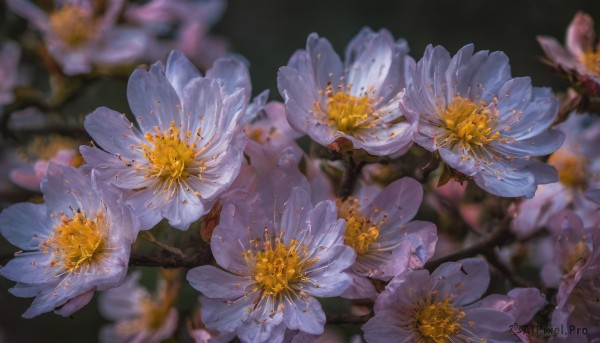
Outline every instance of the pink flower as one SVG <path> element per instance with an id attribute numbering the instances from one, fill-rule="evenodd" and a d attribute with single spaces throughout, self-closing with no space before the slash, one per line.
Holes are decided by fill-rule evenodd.
<path id="1" fill-rule="evenodd" d="M 547 36 L 538 36 L 537 39 L 549 60 L 568 73 L 575 77 L 587 91 L 596 94 L 600 89 L 600 52 L 598 46 L 594 47 L 596 36 L 593 19 L 590 15 L 580 11 L 575 16 L 567 29 L 566 40 L 566 48 L 562 46 L 555 38 Z"/>

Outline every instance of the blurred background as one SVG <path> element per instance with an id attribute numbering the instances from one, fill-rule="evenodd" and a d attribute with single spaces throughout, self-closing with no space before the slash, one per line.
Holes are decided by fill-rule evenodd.
<path id="1" fill-rule="evenodd" d="M 245 57 L 249 63 L 253 84 L 253 93 L 257 94 L 264 89 L 271 89 L 271 100 L 281 100 L 276 84 L 277 68 L 286 64 L 293 51 L 305 47 L 307 35 L 314 31 L 330 40 L 337 51 L 342 54 L 347 43 L 364 25 L 375 29 L 386 28 L 396 37 L 408 40 L 412 55 L 417 61 L 428 44 L 443 45 L 453 54 L 464 45 L 474 42 L 476 50 L 501 50 L 507 53 L 511 62 L 513 76 L 532 76 L 534 86 L 550 86 L 557 92 L 564 91 L 568 85 L 539 61 L 542 52 L 534 38 L 540 34 L 553 36 L 563 42 L 566 28 L 576 12 L 582 9 L 600 22 L 600 1 L 582 0 L 543 0 L 529 1 L 515 0 L 495 1 L 465 0 L 443 1 L 424 0 L 420 1 L 360 0 L 331 1 L 319 0 L 289 1 L 273 0 L 230 0 L 221 20 L 212 27 L 211 34 L 228 40 L 231 51 Z M 33 300 L 17 298 L 7 292 L 14 282 L 0 278 L 0 342 L 32 342 L 49 341 L 72 342 L 97 342 L 98 329 L 107 322 L 100 317 L 96 304 L 97 296 L 90 304 L 70 318 L 63 318 L 53 314 L 45 314 L 30 320 L 21 319 L 21 315 Z M 64 108 L 65 115 L 73 115 L 74 125 L 78 125 L 79 119 L 99 106 L 107 106 L 119 111 L 129 112 L 126 100 L 126 77 L 115 80 L 105 80 L 85 90 L 78 99 Z M 0 40 L 17 40 L 27 28 L 27 22 L 8 11 L 4 2 L 0 3 Z M 179 302 L 180 309 L 189 315 L 195 305 L 197 293 L 186 286 Z M 2 192 L 0 200 L 3 208 L 12 202 L 30 200 L 33 194 Z M 16 249 L 0 237 L 0 263 L 5 263 Z M 153 270 L 141 268 L 144 272 L 144 283 L 151 286 L 155 275 Z M 32 77 L 38 80 L 35 67 Z M 3 145 L 13 143 L 2 141 Z"/>

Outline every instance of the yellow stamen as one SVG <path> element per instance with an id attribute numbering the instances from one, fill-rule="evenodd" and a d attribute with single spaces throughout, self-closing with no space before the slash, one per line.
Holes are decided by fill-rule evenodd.
<path id="1" fill-rule="evenodd" d="M 589 160 L 583 156 L 571 153 L 565 149 L 560 149 L 552 154 L 548 160 L 548 163 L 556 167 L 559 177 L 559 181 L 566 186 L 575 188 L 586 189 L 588 185 L 588 180 L 590 179 L 589 166 Z"/>
<path id="2" fill-rule="evenodd" d="M 441 119 L 449 133 L 444 139 L 444 143 L 454 144 L 458 143 L 466 148 L 471 149 L 475 147 L 481 147 L 493 141 L 500 136 L 500 132 L 493 132 L 493 128 L 497 114 L 497 110 L 491 110 L 487 108 L 485 103 L 474 103 L 469 99 L 456 96 L 451 102 L 446 109 L 442 109 Z"/>
<path id="3" fill-rule="evenodd" d="M 465 312 L 462 311 L 462 308 L 452 306 L 447 296 L 443 301 L 426 305 L 420 309 L 416 316 L 416 322 L 419 331 L 424 337 L 429 338 L 431 342 L 440 343 L 453 342 L 451 336 L 458 335 L 461 328 L 460 320 L 465 317 Z"/>
<path id="4" fill-rule="evenodd" d="M 242 254 L 246 262 L 253 274 L 253 279 L 264 295 L 275 297 L 280 297 L 289 292 L 294 292 L 292 286 L 301 281 L 305 281 L 309 279 L 306 273 L 307 268 L 316 262 L 316 259 L 306 259 L 307 252 L 305 246 L 300 246 L 297 240 L 293 239 L 286 245 L 281 238 L 271 239 L 268 234 L 265 234 L 265 240 L 262 248 L 253 253 L 252 250 L 248 250 Z"/>
<path id="5" fill-rule="evenodd" d="M 63 42 L 72 47 L 76 47 L 81 45 L 88 41 L 92 36 L 95 30 L 94 19 L 91 13 L 75 5 L 66 5 L 50 14 L 50 26 L 52 30 Z"/>
<path id="6" fill-rule="evenodd" d="M 345 244 L 353 248 L 358 255 L 366 254 L 370 249 L 372 245 L 376 243 L 380 233 L 377 223 L 371 223 L 369 219 L 363 217 L 359 210 L 360 204 L 359 200 L 352 197 L 350 197 L 344 201 L 337 199 L 338 217 L 346 220 Z"/>
<path id="7" fill-rule="evenodd" d="M 148 132 L 144 135 L 148 144 L 140 144 L 144 157 L 148 160 L 150 165 L 146 177 L 153 177 L 158 178 L 171 184 L 187 178 L 190 174 L 197 175 L 200 170 L 192 171 L 191 167 L 196 161 L 195 145 L 189 145 L 180 138 L 180 131 L 175 125 L 174 121 L 171 121 L 169 129 L 165 132 L 155 127 L 156 134 L 152 134 Z"/>
<path id="8" fill-rule="evenodd" d="M 347 92 L 341 91 L 334 93 L 331 85 L 329 85 L 326 92 L 327 97 L 327 102 L 326 109 L 323 109 L 320 103 L 315 102 L 313 110 L 319 113 L 324 113 L 331 124 L 336 127 L 338 131 L 348 134 L 352 134 L 361 129 L 367 128 L 371 125 L 372 119 L 378 116 L 374 109 L 374 105 L 375 99 L 371 96 L 365 95 L 358 97 L 353 96 L 348 93 L 351 87 L 348 87 Z"/>
<path id="9" fill-rule="evenodd" d="M 46 160 L 49 160 L 55 157 L 60 150 L 76 150 L 78 145 L 76 141 L 67 137 L 56 135 L 51 135 L 46 137 L 35 137 L 28 145 L 25 154 L 30 158 Z"/>
<path id="10" fill-rule="evenodd" d="M 62 214 L 60 219 L 62 223 L 54 228 L 54 231 L 47 241 L 41 243 L 42 251 L 46 253 L 53 252 L 55 259 L 50 263 L 54 265 L 61 263 L 67 273 L 76 272 L 85 266 L 89 266 L 100 261 L 106 250 L 107 230 L 107 225 L 104 213 L 97 213 L 94 219 L 89 218 L 82 212 L 76 212 L 72 218 L 68 218 L 66 215 Z"/>
<path id="11" fill-rule="evenodd" d="M 597 52 L 592 49 L 590 49 L 580 56 L 580 62 L 588 72 L 596 76 L 600 76 L 600 52 Z"/>

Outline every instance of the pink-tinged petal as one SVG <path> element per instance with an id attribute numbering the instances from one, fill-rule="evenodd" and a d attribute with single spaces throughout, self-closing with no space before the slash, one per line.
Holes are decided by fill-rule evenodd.
<path id="1" fill-rule="evenodd" d="M 470 99 L 476 102 L 479 101 L 483 101 L 486 103 L 490 103 L 497 95 L 501 87 L 511 78 L 509 60 L 507 55 L 500 51 L 496 51 L 489 54 L 489 55 L 475 73 L 470 80 L 471 85 L 478 85 L 471 89 L 469 96 Z"/>
<path id="2" fill-rule="evenodd" d="M 340 78 L 343 74 L 343 66 L 339 57 L 327 39 L 323 38 L 319 38 L 317 34 L 314 33 L 309 35 L 307 40 L 306 49 L 311 59 L 314 76 L 318 89 L 325 91 L 330 82 L 335 87 L 340 83 Z"/>
<path id="3" fill-rule="evenodd" d="M 90 302 L 95 292 L 95 288 L 87 291 L 70 300 L 64 305 L 59 309 L 54 311 L 55 313 L 64 317 L 67 317 L 71 315 L 82 308 Z"/>
<path id="4" fill-rule="evenodd" d="M 505 333 L 512 336 L 510 333 L 510 328 L 513 323 L 514 325 L 514 317 L 500 311 L 490 308 L 469 308 L 464 311 L 466 315 L 463 319 L 462 322 L 465 328 L 471 332 L 477 337 L 486 338 L 499 333 Z M 474 325 L 466 324 L 472 322 Z"/>
<path id="5" fill-rule="evenodd" d="M 104 318 L 114 321 L 125 320 L 131 319 L 141 315 L 141 308 L 139 305 L 144 297 L 150 297 L 150 294 L 143 288 L 138 285 L 142 273 L 138 270 L 131 273 L 127 279 L 119 286 L 103 293 L 100 297 L 98 304 L 99 311 Z"/>
<path id="6" fill-rule="evenodd" d="M 205 146 L 214 139 L 220 139 L 217 135 L 222 134 L 222 128 L 218 124 L 221 120 L 221 116 L 229 112 L 223 111 L 223 101 L 219 82 L 213 79 L 201 78 L 195 78 L 187 83 L 183 90 L 183 119 L 182 126 L 184 130 L 189 131 L 191 135 L 198 136 L 196 140 L 199 147 Z"/>
<path id="7" fill-rule="evenodd" d="M 364 333 L 364 337 L 367 343 L 384 343 L 393 342 L 404 343 L 415 342 L 418 337 L 413 336 L 411 332 L 397 323 L 401 321 L 396 316 L 394 311 L 382 311 L 372 318 L 364 325 L 362 326 L 362 330 Z"/>
<path id="8" fill-rule="evenodd" d="M 105 107 L 100 107 L 86 117 L 84 125 L 89 134 L 100 147 L 110 153 L 118 153 L 127 159 L 137 159 L 141 157 L 138 151 L 138 145 L 142 139 L 139 131 L 124 115 Z"/>
<path id="9" fill-rule="evenodd" d="M 284 319 L 288 330 L 298 330 L 310 334 L 319 335 L 323 333 L 326 318 L 321 306 L 317 300 L 309 296 L 302 297 L 299 297 L 293 301 L 290 301 L 290 299 L 286 298 L 284 304 Z"/>
<path id="10" fill-rule="evenodd" d="M 347 299 L 375 299 L 378 294 L 375 288 L 371 282 L 367 277 L 360 275 L 350 270 L 346 273 L 352 278 L 352 283 L 345 291 L 341 296 Z"/>
<path id="11" fill-rule="evenodd" d="M 242 207 L 231 204 L 225 204 L 222 209 L 219 224 L 213 232 L 211 239 L 211 249 L 217 264 L 227 270 L 240 275 L 245 275 L 249 274 L 248 267 L 243 257 L 243 253 L 250 248 L 250 241 L 255 238 L 250 232 L 260 232 L 265 226 L 266 217 L 262 209 L 257 208 L 252 211 L 246 211 Z M 238 229 L 247 225 L 252 228 L 242 230 Z M 251 216 L 259 220 L 253 221 Z"/>
<path id="12" fill-rule="evenodd" d="M 245 99 L 251 99 L 251 85 L 249 72 L 244 62 L 237 58 L 230 57 L 228 58 L 221 58 L 215 61 L 212 68 L 206 71 L 206 77 L 216 79 L 223 79 L 226 93 L 230 94 L 234 93 L 239 88 L 243 88 Z"/>
<path id="13" fill-rule="evenodd" d="M 557 64 L 562 66 L 567 69 L 575 69 L 578 64 L 578 62 L 575 57 L 565 50 L 565 49 L 555 38 L 547 36 L 537 36 L 537 40 L 547 57 L 553 62 Z"/>
<path id="14" fill-rule="evenodd" d="M 135 191 L 127 198 L 126 203 L 127 205 L 131 206 L 133 212 L 139 220 L 141 230 L 148 230 L 155 226 L 161 219 L 159 208 L 163 205 L 165 200 L 161 195 L 161 191 L 159 190 L 155 191 L 151 188 L 146 190 Z"/>
<path id="15" fill-rule="evenodd" d="M 45 284 L 54 278 L 55 274 L 60 273 L 59 266 L 55 268 L 50 266 L 53 259 L 52 253 L 45 254 L 41 252 L 30 252 L 28 253 L 22 253 L 18 254 L 0 269 L 0 275 L 8 279 L 31 286 L 38 286 L 39 288 L 43 288 Z"/>
<path id="16" fill-rule="evenodd" d="M 351 93 L 355 96 L 362 96 L 367 90 L 372 89 L 379 91 L 386 86 L 384 83 L 392 66 L 393 40 L 391 43 L 388 36 L 381 35 L 375 35 L 370 39 L 357 59 L 350 67 L 348 71 L 348 84 L 353 86 Z"/>
<path id="17" fill-rule="evenodd" d="M 204 323 L 209 328 L 222 332 L 233 332 L 240 326 L 243 321 L 247 320 L 250 314 L 255 302 L 258 298 L 258 293 L 252 293 L 233 301 L 224 301 L 220 299 L 213 299 L 203 296 L 200 301 L 201 303 L 201 316 Z"/>
<path id="18" fill-rule="evenodd" d="M 161 208 L 161 215 L 168 220 L 170 225 L 179 230 L 187 230 L 190 225 L 210 210 L 210 204 L 202 201 L 200 199 L 191 189 L 186 189 L 187 186 L 181 185 L 176 190 L 176 194 L 165 206 Z"/>
<path id="19" fill-rule="evenodd" d="M 449 262 L 441 265 L 431 274 L 432 285 L 432 289 L 438 291 L 443 296 L 452 295 L 453 303 L 459 306 L 471 303 L 481 297 L 487 289 L 490 279 L 488 265 L 483 260 L 476 258 L 470 258 L 455 262 Z"/>
<path id="20" fill-rule="evenodd" d="M 50 163 L 47 171 L 47 175 L 41 184 L 41 189 L 44 194 L 44 198 L 49 212 L 59 214 L 61 210 L 65 213 L 70 213 L 73 208 L 82 209 L 95 209 L 100 208 L 101 201 L 96 190 L 90 187 L 90 180 L 89 175 L 85 175 L 78 169 L 68 166 L 62 166 L 54 163 Z"/>
<path id="21" fill-rule="evenodd" d="M 248 288 L 254 281 L 249 277 L 244 277 L 232 274 L 216 268 L 212 266 L 200 266 L 190 270 L 187 275 L 187 279 L 190 285 L 208 297 L 213 298 L 218 298 L 228 300 L 234 300 L 244 296 L 248 292 Z"/>
<path id="22" fill-rule="evenodd" d="M 593 20 L 591 16 L 581 11 L 576 13 L 576 14 L 569 26 L 567 30 L 566 39 L 566 45 L 569 52 L 575 56 L 581 56 L 587 51 L 592 49 L 596 38 Z"/>
<path id="23" fill-rule="evenodd" d="M 390 225 L 404 224 L 411 220 L 416 214 L 421 204 L 423 196 L 422 186 L 415 180 L 411 178 L 405 177 L 392 183 L 382 190 L 368 206 L 363 212 L 364 216 L 370 219 L 374 223 L 390 223 Z"/>
<path id="24" fill-rule="evenodd" d="M 106 43 L 100 48 L 95 50 L 95 53 L 92 57 L 92 62 L 96 64 L 104 64 L 113 65 L 118 64 L 131 63 L 142 58 L 144 53 L 148 50 L 148 46 L 152 43 L 146 31 L 135 28 L 116 27 L 106 32 L 103 38 Z"/>
<path id="25" fill-rule="evenodd" d="M 36 250 L 41 242 L 52 232 L 52 226 L 47 224 L 47 220 L 48 216 L 46 206 L 37 204 L 27 203 L 18 203 L 4 210 L 0 215 L 0 231 L 3 237 L 12 244 L 24 250 Z"/>
<path id="26" fill-rule="evenodd" d="M 105 180 L 112 183 L 118 187 L 126 189 L 140 189 L 151 185 L 154 181 L 150 178 L 146 178 L 144 174 L 139 172 L 136 168 L 133 161 L 118 157 L 114 155 L 105 152 L 97 148 L 85 146 L 80 146 L 80 152 L 87 164 L 84 168 L 92 166 L 98 173 L 101 179 Z"/>
<path id="27" fill-rule="evenodd" d="M 201 76 L 201 75 L 197 69 L 183 53 L 177 50 L 172 50 L 167 59 L 165 75 L 167 79 L 181 100 L 184 96 L 184 90 L 191 80 Z"/>
<path id="28" fill-rule="evenodd" d="M 151 66 L 149 73 L 137 68 L 131 75 L 128 83 L 127 92 L 128 101 L 132 111 L 143 133 L 149 132 L 154 135 L 156 127 L 164 131 L 168 129 L 172 120 L 177 128 L 181 122 L 181 101 L 172 87 L 164 75 L 162 64 L 159 62 Z"/>
<path id="29" fill-rule="evenodd" d="M 447 85 L 455 85 L 448 89 L 447 99 L 453 99 L 457 94 L 467 98 L 470 94 L 470 80 L 475 72 L 479 69 L 487 57 L 487 53 L 481 51 L 474 54 L 474 45 L 470 44 L 460 49 L 452 58 L 445 73 Z"/>
<path id="30" fill-rule="evenodd" d="M 291 239 L 295 239 L 302 241 L 304 236 L 308 234 L 309 226 L 307 222 L 307 214 L 312 206 L 309 192 L 308 192 L 301 188 L 294 188 L 289 199 L 285 202 L 280 226 L 283 231 L 284 229 L 284 241 L 288 243 Z"/>
<path id="31" fill-rule="evenodd" d="M 512 313 L 508 313 L 515 317 L 515 322 L 521 324 L 525 324 L 530 322 L 538 311 L 542 309 L 548 302 L 539 289 L 535 288 L 515 288 L 508 292 L 508 296 L 516 300 L 516 308 Z"/>

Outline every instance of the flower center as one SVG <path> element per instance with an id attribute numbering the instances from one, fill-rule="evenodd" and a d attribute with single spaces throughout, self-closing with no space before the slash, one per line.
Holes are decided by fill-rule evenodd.
<path id="1" fill-rule="evenodd" d="M 366 94 L 360 97 L 353 96 L 344 91 L 334 93 L 332 85 L 328 85 L 327 89 L 325 93 L 327 95 L 326 108 L 324 110 L 319 102 L 315 102 L 313 111 L 326 114 L 327 118 L 331 125 L 335 126 L 339 132 L 348 134 L 352 134 L 358 130 L 369 127 L 373 118 L 377 116 L 373 104 L 375 99 Z M 346 87 L 348 92 L 352 89 L 350 85 Z"/>
<path id="2" fill-rule="evenodd" d="M 474 146 L 480 147 L 491 142 L 500 136 L 500 132 L 493 132 L 492 128 L 496 119 L 497 111 L 486 108 L 486 104 L 482 102 L 477 104 L 468 99 L 457 96 L 452 101 L 445 110 L 442 110 L 441 119 L 449 132 L 449 136 L 443 141 L 452 144 L 458 142 L 466 148 L 471 148 Z"/>
<path id="3" fill-rule="evenodd" d="M 74 5 L 66 5 L 50 14 L 50 26 L 52 30 L 63 42 L 72 47 L 77 47 L 88 41 L 93 34 L 94 30 L 94 19 L 91 13 L 82 9 L 78 6 Z"/>
<path id="4" fill-rule="evenodd" d="M 360 204 L 359 200 L 352 197 L 350 197 L 344 201 L 337 200 L 338 213 L 338 217 L 346 220 L 345 244 L 353 248 L 358 255 L 362 255 L 367 253 L 372 245 L 376 243 L 380 233 L 377 224 L 371 223 L 369 219 L 362 217 L 362 216 L 359 210 Z"/>
<path id="5" fill-rule="evenodd" d="M 600 76 L 600 52 L 596 52 L 592 49 L 590 49 L 580 56 L 580 61 L 586 70 L 590 73 L 596 76 Z"/>
<path id="6" fill-rule="evenodd" d="M 254 274 L 253 279 L 264 294 L 275 297 L 283 295 L 284 292 L 293 292 L 292 285 L 300 281 L 304 281 L 308 280 L 306 269 L 318 260 L 314 259 L 306 259 L 307 252 L 305 246 L 299 246 L 298 240 L 292 239 L 289 244 L 285 244 L 280 237 L 272 241 L 267 233 L 265 239 L 262 249 L 258 250 L 254 255 L 250 249 L 243 253 L 244 258 L 249 268 Z"/>
<path id="7" fill-rule="evenodd" d="M 448 296 L 441 302 L 430 304 L 420 309 L 416 317 L 418 329 L 423 336 L 428 338 L 435 343 L 444 343 L 452 341 L 450 337 L 458 334 L 461 327 L 460 320 L 465 317 L 465 314 L 460 307 L 455 307 L 451 305 Z"/>
<path id="8" fill-rule="evenodd" d="M 146 177 L 155 177 L 171 183 L 187 178 L 191 173 L 191 167 L 196 161 L 196 145 L 189 145 L 180 138 L 180 131 L 175 125 L 174 121 L 171 121 L 169 129 L 163 133 L 158 127 L 154 127 L 156 134 L 146 133 L 145 137 L 148 143 L 141 146 L 143 155 L 149 162 L 150 166 Z M 190 132 L 186 132 L 186 137 L 190 136 Z"/>
<path id="9" fill-rule="evenodd" d="M 41 243 L 42 251 L 45 253 L 52 252 L 56 259 L 50 263 L 54 265 L 61 262 L 67 273 L 75 272 L 84 266 L 88 266 L 100 261 L 106 249 L 107 231 L 106 233 L 107 225 L 104 213 L 98 213 L 94 219 L 89 218 L 82 212 L 77 211 L 71 219 L 61 213 L 60 225 L 54 227 L 54 231 L 46 242 Z"/>
<path id="10" fill-rule="evenodd" d="M 570 187 L 583 189 L 587 188 L 590 174 L 589 171 L 589 160 L 583 156 L 573 154 L 561 149 L 551 155 L 547 162 L 556 167 L 559 177 L 559 181 L 566 186 Z"/>

